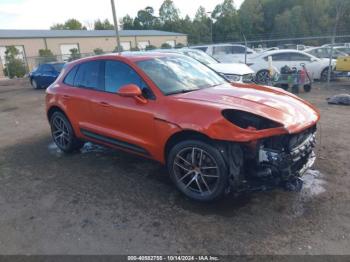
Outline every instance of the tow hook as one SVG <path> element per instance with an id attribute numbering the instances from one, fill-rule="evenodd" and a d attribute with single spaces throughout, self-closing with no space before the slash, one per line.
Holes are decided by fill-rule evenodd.
<path id="1" fill-rule="evenodd" d="M 286 182 L 285 183 L 284 187 L 286 191 L 300 192 L 303 186 L 303 180 L 299 178 L 294 178 Z"/>

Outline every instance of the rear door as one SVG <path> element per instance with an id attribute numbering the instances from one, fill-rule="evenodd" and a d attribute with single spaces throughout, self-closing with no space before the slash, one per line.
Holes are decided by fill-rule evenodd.
<path id="1" fill-rule="evenodd" d="M 63 101 L 65 111 L 73 124 L 76 131 L 80 133 L 82 129 L 90 128 L 93 124 L 90 101 L 94 99 L 99 89 L 103 89 L 102 68 L 103 63 L 99 61 L 90 61 L 88 62 L 82 63 L 76 66 L 68 73 L 63 82 L 64 84 L 61 90 L 60 95 L 61 95 L 60 100 Z"/>

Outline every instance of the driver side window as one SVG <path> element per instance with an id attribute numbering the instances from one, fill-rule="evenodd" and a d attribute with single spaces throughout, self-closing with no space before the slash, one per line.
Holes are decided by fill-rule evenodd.
<path id="1" fill-rule="evenodd" d="M 105 71 L 104 75 L 105 89 L 106 92 L 115 93 L 123 86 L 129 84 L 134 84 L 140 87 L 145 97 L 151 99 L 155 98 L 153 94 L 145 82 L 141 78 L 134 69 L 133 69 L 128 65 L 122 62 L 118 61 L 107 60 L 105 63 Z"/>

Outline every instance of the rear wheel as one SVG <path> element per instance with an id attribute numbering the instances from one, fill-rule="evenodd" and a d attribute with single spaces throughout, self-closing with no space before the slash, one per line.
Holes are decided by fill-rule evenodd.
<path id="1" fill-rule="evenodd" d="M 328 81 L 328 72 L 329 68 L 328 67 L 326 68 L 322 71 L 320 80 L 324 82 Z M 334 80 L 334 74 L 331 70 L 331 73 L 330 80 Z"/>
<path id="2" fill-rule="evenodd" d="M 210 201 L 220 198 L 224 193 L 228 185 L 228 171 L 223 157 L 218 149 L 208 143 L 196 140 L 190 140 L 181 142 L 173 147 L 170 152 L 167 161 L 168 170 L 173 181 L 180 191 L 192 199 L 202 201 Z"/>
<path id="3" fill-rule="evenodd" d="M 34 79 L 32 79 L 31 82 L 32 87 L 35 89 L 39 89 L 39 86 L 36 80 Z"/>
<path id="4" fill-rule="evenodd" d="M 53 139 L 58 148 L 59 148 L 63 151 L 69 153 L 79 149 L 83 146 L 84 143 L 77 138 L 76 137 L 74 133 L 74 131 L 69 121 L 66 116 L 62 113 L 57 111 L 51 116 L 50 121 L 51 130 Z"/>

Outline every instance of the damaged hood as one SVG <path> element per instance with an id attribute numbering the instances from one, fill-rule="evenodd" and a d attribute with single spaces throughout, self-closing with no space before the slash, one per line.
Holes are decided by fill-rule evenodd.
<path id="1" fill-rule="evenodd" d="M 225 84 L 219 86 L 213 87 L 178 95 L 175 96 L 179 99 L 196 102 L 206 103 L 218 107 L 223 110 L 226 109 L 234 109 L 248 112 L 270 119 L 283 125 L 290 133 L 297 132 L 314 124 L 319 120 L 319 114 L 316 108 L 309 103 L 301 99 L 296 96 L 278 88 L 264 86 L 250 85 L 235 85 Z"/>

